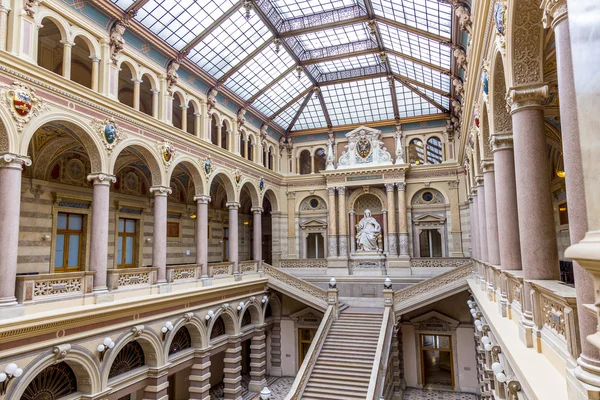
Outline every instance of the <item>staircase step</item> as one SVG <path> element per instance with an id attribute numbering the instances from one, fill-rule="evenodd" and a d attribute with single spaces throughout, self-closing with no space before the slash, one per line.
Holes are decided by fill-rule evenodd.
<path id="1" fill-rule="evenodd" d="M 353 386 L 357 385 L 362 386 L 369 383 L 369 378 L 361 377 L 347 376 L 349 375 L 338 376 L 331 375 L 324 377 L 315 376 L 315 377 L 311 376 L 310 382 L 329 384 L 338 384 L 338 382 L 342 382 L 347 385 Z"/>
<path id="2" fill-rule="evenodd" d="M 374 357 L 367 358 L 357 357 L 342 359 L 338 357 L 334 356 L 325 355 L 321 356 L 318 357 L 318 361 L 321 361 L 323 365 L 323 363 L 330 363 L 334 365 L 340 364 L 347 365 L 362 365 L 363 367 L 370 364 L 372 367 Z"/>
<path id="3" fill-rule="evenodd" d="M 340 390 L 336 389 L 318 388 L 312 388 L 307 387 L 304 392 L 308 396 L 317 394 L 322 395 L 337 396 L 341 394 L 347 398 L 354 398 L 365 399 L 367 393 L 367 389 L 361 390 L 359 389 L 351 391 L 345 390 L 340 393 Z M 335 397 L 329 397 L 332 398 L 337 398 Z"/>

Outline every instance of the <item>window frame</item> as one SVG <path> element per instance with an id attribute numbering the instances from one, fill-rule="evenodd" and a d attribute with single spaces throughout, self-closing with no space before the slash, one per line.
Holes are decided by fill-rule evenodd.
<path id="1" fill-rule="evenodd" d="M 117 225 L 116 236 L 117 244 L 115 248 L 115 255 L 116 265 L 118 269 L 135 268 L 137 263 L 137 257 L 136 252 L 138 243 L 139 221 L 138 219 L 131 218 L 124 216 L 119 216 L 117 219 Z M 125 264 L 124 261 L 126 252 L 122 251 L 121 259 L 122 263 L 119 263 L 118 256 L 118 243 L 120 238 L 124 238 L 123 243 L 125 245 L 127 237 L 133 237 L 132 262 L 131 264 Z M 133 233 L 126 232 L 126 227 L 127 221 L 134 221 L 135 228 Z M 122 218 L 124 221 L 124 232 L 119 232 L 119 223 Z M 123 250 L 126 250 L 124 245 Z"/>
<path id="2" fill-rule="evenodd" d="M 60 269 L 56 267 L 56 244 L 55 242 L 53 270 L 57 273 L 78 272 L 82 270 L 82 259 L 84 247 L 85 233 L 84 229 L 86 217 L 87 215 L 73 212 L 59 211 L 57 214 L 57 220 L 56 233 L 54 237 L 56 242 L 58 235 L 64 235 L 63 254 L 63 265 Z M 69 257 L 70 237 L 76 234 L 79 236 L 78 253 L 78 259 L 77 266 L 73 267 L 69 267 L 68 262 Z M 76 215 L 81 217 L 81 228 L 78 230 L 69 229 L 70 217 Z M 65 214 L 67 217 L 67 228 L 63 229 L 58 228 L 58 220 L 61 214 Z"/>

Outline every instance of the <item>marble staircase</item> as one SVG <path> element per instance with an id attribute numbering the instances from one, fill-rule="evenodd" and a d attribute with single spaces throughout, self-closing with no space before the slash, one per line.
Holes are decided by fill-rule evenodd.
<path id="1" fill-rule="evenodd" d="M 375 309 L 358 309 L 350 308 L 341 313 L 333 323 L 329 331 L 307 383 L 302 398 L 307 400 L 318 399 L 341 400 L 366 399 L 375 357 L 383 318 L 383 308 Z"/>

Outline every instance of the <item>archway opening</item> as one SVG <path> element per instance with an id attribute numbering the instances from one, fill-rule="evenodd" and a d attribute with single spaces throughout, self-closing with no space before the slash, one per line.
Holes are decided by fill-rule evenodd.
<path id="1" fill-rule="evenodd" d="M 189 102 L 187 106 L 186 113 L 186 118 L 187 122 L 186 125 L 186 129 L 187 133 L 194 135 L 195 133 L 195 123 L 196 119 L 195 114 L 197 111 L 193 103 Z"/>
<path id="2" fill-rule="evenodd" d="M 91 49 L 87 42 L 80 35 L 74 39 L 74 45 L 71 51 L 71 80 L 88 88 L 92 87 L 92 69 L 93 62 L 91 58 Z"/>
<path id="3" fill-rule="evenodd" d="M 122 63 L 120 69 L 119 73 L 118 86 L 118 99 L 121 103 L 126 105 L 130 107 L 134 107 L 134 93 L 133 72 L 130 66 L 126 63 Z"/>
<path id="4" fill-rule="evenodd" d="M 320 172 L 325 170 L 326 168 L 327 157 L 326 152 L 323 148 L 320 148 L 316 150 L 314 158 L 315 158 L 315 172 Z"/>
<path id="5" fill-rule="evenodd" d="M 49 18 L 43 18 L 41 22 L 42 27 L 38 31 L 38 38 L 37 61 L 38 65 L 50 71 L 58 74 L 62 74 L 63 68 L 64 46 L 61 42 L 63 39 L 57 24 Z"/>
<path id="6" fill-rule="evenodd" d="M 211 118 L 210 131 L 210 139 L 212 144 L 219 146 L 218 137 L 218 131 L 219 127 L 216 116 L 213 115 Z"/>
<path id="7" fill-rule="evenodd" d="M 182 113 L 186 111 L 182 109 L 182 105 L 184 104 L 181 98 L 179 93 L 174 93 L 172 103 L 172 123 L 175 128 L 182 129 Z"/>
<path id="8" fill-rule="evenodd" d="M 61 362 L 47 367 L 38 374 L 29 384 L 21 396 L 21 400 L 33 400 L 60 399 L 76 393 L 78 390 L 77 378 L 72 368 L 65 362 Z"/>
<path id="9" fill-rule="evenodd" d="M 152 86 L 151 79 L 146 73 L 142 77 L 140 85 L 140 111 L 150 116 L 154 116 L 154 97 L 152 92 L 153 88 Z"/>
<path id="10" fill-rule="evenodd" d="M 310 151 L 308 150 L 304 150 L 300 153 L 299 162 L 299 171 L 300 175 L 309 174 L 311 173 L 311 160 Z"/>

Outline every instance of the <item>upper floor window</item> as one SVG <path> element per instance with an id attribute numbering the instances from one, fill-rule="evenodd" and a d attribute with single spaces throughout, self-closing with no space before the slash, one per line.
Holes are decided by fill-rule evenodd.
<path id="1" fill-rule="evenodd" d="M 84 216 L 80 214 L 75 214 L 60 212 L 58 213 L 55 250 L 55 272 L 71 272 L 81 270 L 81 258 L 83 246 L 83 222 Z"/>
<path id="2" fill-rule="evenodd" d="M 327 157 L 326 152 L 324 149 L 320 148 L 316 150 L 314 158 L 315 158 L 314 164 L 315 172 L 319 172 L 325 170 L 326 168 L 326 163 Z"/>
<path id="3" fill-rule="evenodd" d="M 427 141 L 426 151 L 426 155 L 427 163 L 432 164 L 440 164 L 443 160 L 443 155 L 442 144 L 438 137 L 430 137 Z"/>
<path id="4" fill-rule="evenodd" d="M 119 218 L 118 223 L 117 261 L 117 267 L 125 268 L 128 267 L 135 267 L 135 256 L 137 236 L 137 222 L 135 219 Z"/>
<path id="5" fill-rule="evenodd" d="M 311 172 L 311 158 L 309 150 L 304 150 L 300 153 L 299 162 L 299 174 L 310 174 Z"/>
<path id="6" fill-rule="evenodd" d="M 409 160 L 411 164 L 421 165 L 425 163 L 423 143 L 421 139 L 412 139 L 409 144 Z"/>

